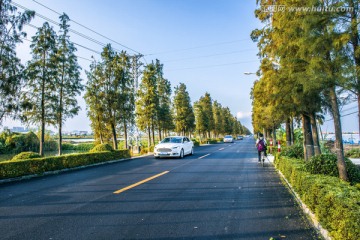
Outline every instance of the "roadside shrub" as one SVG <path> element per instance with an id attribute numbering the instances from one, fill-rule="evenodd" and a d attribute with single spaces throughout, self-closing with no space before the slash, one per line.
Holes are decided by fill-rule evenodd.
<path id="1" fill-rule="evenodd" d="M 97 145 L 92 149 L 90 151 L 91 153 L 98 152 L 109 151 L 113 151 L 113 149 L 109 144 L 105 143 L 106 144 L 101 144 Z"/>
<path id="2" fill-rule="evenodd" d="M 142 147 L 140 153 L 141 154 L 146 154 L 152 152 L 154 152 L 154 146 L 149 146 L 151 147 Z"/>
<path id="3" fill-rule="evenodd" d="M 37 154 L 39 153 L 31 152 L 23 152 L 15 156 L 11 159 L 11 161 L 15 161 L 27 159 L 40 158 L 41 158 L 41 155 Z"/>
<path id="4" fill-rule="evenodd" d="M 194 138 L 190 140 L 194 141 L 193 142 L 195 147 L 196 146 L 200 146 L 200 143 L 197 139 Z"/>
<path id="5" fill-rule="evenodd" d="M 352 158 L 360 158 L 360 149 L 352 149 L 348 151 L 345 153 L 346 158 L 347 157 Z"/>
<path id="6" fill-rule="evenodd" d="M 309 173 L 316 174 L 320 174 L 332 176 L 337 177 L 339 176 L 339 174 L 337 166 L 337 159 L 336 155 L 332 154 L 323 154 L 312 157 L 309 161 L 305 162 L 305 168 Z M 360 183 L 360 172 L 356 165 L 352 163 L 349 159 L 346 158 L 345 161 L 347 171 L 349 179 L 349 181 L 353 184 Z"/>
<path id="7" fill-rule="evenodd" d="M 286 157 L 293 158 L 304 159 L 304 150 L 302 144 L 298 143 L 296 143 L 296 144 L 282 148 L 281 151 L 280 155 Z"/>
<path id="8" fill-rule="evenodd" d="M 62 146 L 62 150 L 66 150 L 81 151 L 89 151 L 95 147 L 96 146 L 92 143 L 87 143 L 75 144 L 67 143 L 63 143 Z"/>
<path id="9" fill-rule="evenodd" d="M 313 156 L 310 160 L 305 162 L 305 170 L 313 174 L 320 174 L 332 176 L 338 176 L 338 169 L 336 163 L 337 159 L 336 155 L 332 154 L 320 154 L 322 155 Z"/>
<path id="10" fill-rule="evenodd" d="M 66 155 L 49 157 L 28 159 L 27 160 L 9 161 L 0 162 L 0 179 L 11 178 L 27 175 L 36 174 L 42 174 L 48 171 L 52 171 L 89 165 L 118 159 L 129 158 L 130 154 L 129 150 L 117 150 L 115 151 L 102 152 L 90 153 L 86 153 L 70 154 Z"/>
<path id="11" fill-rule="evenodd" d="M 276 162 L 276 166 L 283 174 L 292 186 L 302 200 L 312 211 L 323 227 L 329 231 L 329 233 L 334 240 L 344 240 L 342 239 L 355 240 L 360 239 L 360 206 L 359 202 L 360 196 L 360 192 L 357 187 L 352 186 L 336 177 L 321 175 L 315 175 L 305 171 L 305 163 L 303 160 L 284 157 L 280 157 Z"/>

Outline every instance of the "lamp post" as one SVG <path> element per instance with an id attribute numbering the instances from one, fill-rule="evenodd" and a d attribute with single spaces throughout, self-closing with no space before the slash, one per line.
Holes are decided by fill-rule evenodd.
<path id="1" fill-rule="evenodd" d="M 256 73 L 250 72 L 244 72 L 245 75 L 252 75 L 252 74 L 256 75 Z"/>

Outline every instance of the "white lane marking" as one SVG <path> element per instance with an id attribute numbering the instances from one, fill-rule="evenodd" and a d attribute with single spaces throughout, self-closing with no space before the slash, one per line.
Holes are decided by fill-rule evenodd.
<path id="1" fill-rule="evenodd" d="M 219 151 L 224 150 L 224 148 L 220 148 Z"/>
<path id="2" fill-rule="evenodd" d="M 210 153 L 205 155 L 204 155 L 198 158 L 199 159 L 205 158 L 206 157 L 210 155 Z"/>

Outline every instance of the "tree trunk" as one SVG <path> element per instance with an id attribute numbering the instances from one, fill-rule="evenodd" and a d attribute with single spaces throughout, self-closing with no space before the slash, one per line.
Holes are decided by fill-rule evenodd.
<path id="1" fill-rule="evenodd" d="M 59 129 L 58 135 L 59 133 L 58 146 L 58 154 L 59 156 L 62 155 L 62 121 L 60 121 L 59 123 L 59 127 L 58 131 Z"/>
<path id="2" fill-rule="evenodd" d="M 45 74 L 45 70 L 43 70 L 42 79 L 41 99 L 41 132 L 40 143 L 39 154 L 42 156 L 44 156 L 44 151 L 45 133 L 45 79 L 46 75 Z M 45 67 L 46 55 L 44 52 L 43 61 Z"/>
<path id="3" fill-rule="evenodd" d="M 359 138 L 360 140 L 360 91 L 358 91 L 357 96 L 358 110 L 358 126 Z M 360 65 L 359 66 L 360 68 Z"/>
<path id="4" fill-rule="evenodd" d="M 152 135 L 152 146 L 155 146 L 155 128 L 153 123 L 151 127 Z"/>
<path id="5" fill-rule="evenodd" d="M 277 142 L 276 133 L 276 129 L 274 125 L 273 128 L 273 142 L 276 143 Z"/>
<path id="6" fill-rule="evenodd" d="M 125 145 L 125 149 L 128 149 L 128 141 L 127 130 L 127 126 L 125 118 L 123 124 L 124 129 L 124 133 Z"/>
<path id="7" fill-rule="evenodd" d="M 159 130 L 159 141 L 163 140 L 162 139 L 162 132 L 160 126 L 158 132 Z"/>
<path id="8" fill-rule="evenodd" d="M 104 142 L 102 131 L 100 120 L 100 116 L 98 115 L 97 115 L 99 127 L 98 131 L 99 130 L 100 143 L 103 144 Z"/>
<path id="9" fill-rule="evenodd" d="M 286 145 L 289 146 L 291 145 L 291 131 L 290 122 L 290 118 L 287 118 L 286 123 Z"/>
<path id="10" fill-rule="evenodd" d="M 291 144 L 292 146 L 295 142 L 294 129 L 294 127 L 293 118 L 290 118 L 290 128 L 291 140 Z"/>
<path id="11" fill-rule="evenodd" d="M 311 124 L 312 134 L 314 146 L 314 151 L 315 155 L 319 155 L 321 154 L 321 150 L 320 146 L 318 130 L 317 128 L 316 117 L 315 113 L 312 113 L 310 116 L 310 120 Z"/>
<path id="12" fill-rule="evenodd" d="M 263 135 L 266 140 L 267 137 L 267 131 L 264 127 L 263 129 Z"/>
<path id="13" fill-rule="evenodd" d="M 344 158 L 344 152 L 342 139 L 342 135 L 341 122 L 340 115 L 337 98 L 335 86 L 329 89 L 329 93 L 330 95 L 332 112 L 334 121 L 335 137 L 335 147 L 337 158 L 337 165 L 340 179 L 345 180 L 343 181 L 348 181 L 348 177 Z"/>
<path id="14" fill-rule="evenodd" d="M 61 156 L 62 154 L 62 123 L 63 103 L 62 104 L 63 98 L 63 89 L 62 85 L 64 84 L 61 84 L 60 91 L 59 107 L 58 111 L 59 110 L 58 122 L 59 126 L 59 131 L 58 148 L 58 155 Z"/>
<path id="15" fill-rule="evenodd" d="M 360 74 L 359 70 L 360 66 L 360 57 L 356 52 L 358 51 L 359 47 L 359 40 L 360 38 L 358 28 L 358 9 L 354 1 L 349 1 L 349 7 L 353 9 L 351 13 L 351 41 L 353 49 L 353 54 L 355 63 L 356 75 L 355 74 L 356 87 L 355 91 L 357 96 L 358 110 L 358 123 L 359 139 L 360 137 L 360 84 L 359 80 Z"/>
<path id="16" fill-rule="evenodd" d="M 311 127 L 310 118 L 308 115 L 302 114 L 302 128 L 303 134 L 304 156 L 305 160 L 309 160 L 313 155 L 314 157 L 314 147 L 312 134 Z"/>
<path id="17" fill-rule="evenodd" d="M 148 127 L 148 150 L 150 148 L 151 144 L 151 129 L 149 125 Z"/>
<path id="18" fill-rule="evenodd" d="M 114 150 L 117 150 L 118 148 L 117 139 L 115 125 L 112 121 L 111 126 L 111 127 L 113 138 L 113 146 Z"/>

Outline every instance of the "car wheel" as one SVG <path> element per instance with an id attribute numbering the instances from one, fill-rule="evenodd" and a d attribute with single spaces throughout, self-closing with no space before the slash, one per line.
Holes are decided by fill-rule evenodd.
<path id="1" fill-rule="evenodd" d="M 194 153 L 194 148 L 192 147 L 190 155 L 193 155 Z"/>
<path id="2" fill-rule="evenodd" d="M 184 150 L 182 148 L 180 154 L 179 158 L 182 159 L 184 156 Z"/>

